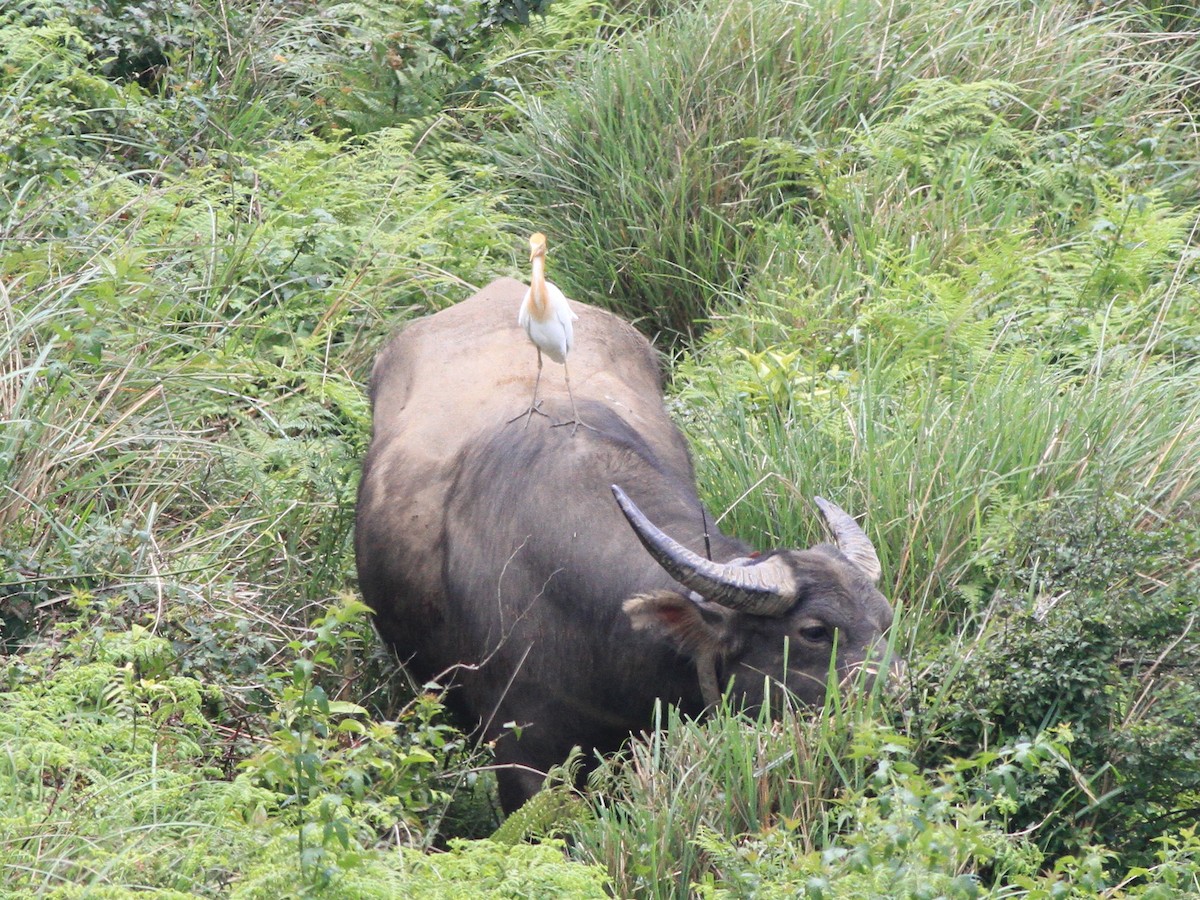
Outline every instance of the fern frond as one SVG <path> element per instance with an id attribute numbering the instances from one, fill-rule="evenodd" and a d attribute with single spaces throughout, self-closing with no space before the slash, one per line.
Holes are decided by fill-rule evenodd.
<path id="1" fill-rule="evenodd" d="M 574 786 L 582 763 L 582 752 L 576 746 L 561 765 L 553 767 L 547 775 L 542 789 L 509 817 L 491 836 L 491 840 L 500 844 L 515 845 L 524 841 L 538 841 L 564 832 L 571 824 L 580 820 L 586 815 L 587 806 Z"/>

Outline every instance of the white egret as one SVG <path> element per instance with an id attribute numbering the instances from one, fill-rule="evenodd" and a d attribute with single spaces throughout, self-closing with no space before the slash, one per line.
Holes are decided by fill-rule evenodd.
<path id="1" fill-rule="evenodd" d="M 532 270 L 529 287 L 519 309 L 518 321 L 536 347 L 538 355 L 538 371 L 531 403 L 526 420 L 526 428 L 538 406 L 537 396 L 543 365 L 542 354 L 563 365 L 565 378 L 572 409 L 573 421 L 558 424 L 573 424 L 573 434 L 582 423 L 576 409 L 570 385 L 567 357 L 574 345 L 573 322 L 579 318 L 571 309 L 567 298 L 559 288 L 545 278 L 545 262 L 547 250 L 546 236 L 539 232 L 530 236 L 530 259 Z"/>

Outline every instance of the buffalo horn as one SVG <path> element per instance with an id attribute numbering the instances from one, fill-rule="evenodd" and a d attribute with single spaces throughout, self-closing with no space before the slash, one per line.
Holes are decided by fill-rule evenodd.
<path id="1" fill-rule="evenodd" d="M 758 564 L 743 567 L 717 563 L 702 557 L 678 543 L 649 521 L 619 486 L 611 485 L 614 497 L 644 547 L 662 568 L 680 583 L 711 601 L 732 609 L 763 616 L 781 616 L 790 608 L 796 600 L 796 589 L 789 572 L 771 564 L 770 559 Z"/>
<path id="2" fill-rule="evenodd" d="M 835 539 L 838 549 L 865 574 L 874 582 L 878 582 L 882 572 L 880 563 L 872 543 L 863 530 L 851 516 L 835 504 L 820 497 L 814 497 L 815 501 L 822 513 Z"/>

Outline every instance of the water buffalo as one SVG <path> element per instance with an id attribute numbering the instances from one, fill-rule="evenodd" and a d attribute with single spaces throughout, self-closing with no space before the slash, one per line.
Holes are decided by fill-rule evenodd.
<path id="1" fill-rule="evenodd" d="M 496 743 L 501 805 L 510 812 L 536 792 L 546 769 L 564 760 L 574 745 L 605 753 L 652 724 L 655 700 L 671 701 L 687 714 L 700 714 L 725 688 L 749 704 L 761 703 L 767 683 L 784 684 L 805 701 L 821 702 L 835 642 L 837 667 L 848 673 L 879 653 L 893 613 L 875 585 L 881 572 L 873 546 L 852 518 L 831 503 L 817 501 L 837 544 L 756 554 L 744 543 L 710 528 L 711 560 L 705 555 L 704 523 L 687 444 L 664 410 L 659 365 L 651 345 L 633 327 L 612 314 L 577 303 L 577 343 L 571 359 L 576 404 L 587 429 L 553 427 L 572 418 L 565 389 L 551 366 L 543 378 L 544 413 L 525 426 L 535 355 L 515 316 L 527 286 L 502 278 L 455 306 L 409 324 L 380 351 L 371 379 L 373 433 L 362 476 L 357 510 L 356 561 L 362 594 L 375 613 L 377 628 L 418 678 L 452 681 L 448 702 Z"/>

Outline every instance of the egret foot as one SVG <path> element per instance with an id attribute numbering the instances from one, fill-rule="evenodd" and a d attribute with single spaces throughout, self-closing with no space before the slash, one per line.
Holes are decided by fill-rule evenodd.
<path id="1" fill-rule="evenodd" d="M 525 428 L 528 428 L 529 422 L 535 413 L 549 418 L 549 414 L 542 411 L 539 408 L 544 401 L 539 400 L 535 404 L 531 404 L 528 410 L 507 421 L 506 424 L 510 424 L 523 418 L 526 418 Z"/>
<path id="2" fill-rule="evenodd" d="M 579 419 L 573 419 L 562 422 L 552 423 L 550 427 L 554 428 L 572 425 L 572 436 L 575 434 L 579 426 L 581 426 L 598 433 L 598 429 Z"/>

